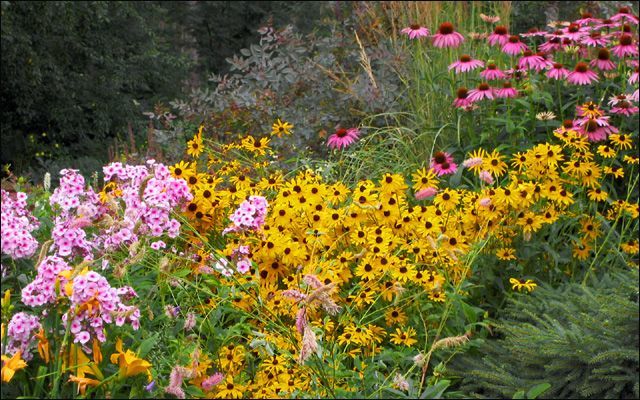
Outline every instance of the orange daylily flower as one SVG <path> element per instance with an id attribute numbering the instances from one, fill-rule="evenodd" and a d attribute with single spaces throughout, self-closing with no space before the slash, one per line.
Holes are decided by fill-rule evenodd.
<path id="1" fill-rule="evenodd" d="M 117 353 L 112 354 L 110 358 L 111 362 L 119 365 L 120 371 L 120 375 L 124 377 L 128 377 L 137 375 L 141 373 L 146 373 L 150 382 L 153 379 L 149 370 L 152 366 L 148 361 L 137 357 L 136 353 L 130 350 L 123 351 L 123 346 L 122 339 L 118 338 L 115 346 Z"/>
<path id="2" fill-rule="evenodd" d="M 50 360 L 50 345 L 48 340 L 45 335 L 43 328 L 40 328 L 40 330 L 35 336 L 38 340 L 38 344 L 37 346 L 38 352 L 41 358 L 48 364 Z"/>
<path id="3" fill-rule="evenodd" d="M 95 376 L 102 381 L 103 375 L 95 363 L 92 362 L 76 344 L 71 344 L 68 351 L 63 360 L 63 369 L 69 368 L 74 370 L 76 376 L 83 379 L 87 373 Z"/>
<path id="4" fill-rule="evenodd" d="M 93 348 L 93 359 L 96 364 L 100 364 L 102 362 L 103 358 L 101 351 L 100 344 L 100 343 L 97 339 L 93 339 L 92 350 Z"/>
<path id="5" fill-rule="evenodd" d="M 27 364 L 21 357 L 21 351 L 17 351 L 11 358 L 5 355 L 1 355 L 2 365 L 3 363 L 1 373 L 3 382 L 10 382 L 14 375 L 17 370 L 25 368 Z"/>
<path id="6" fill-rule="evenodd" d="M 82 395 L 84 395 L 86 391 L 87 385 L 93 386 L 94 387 L 100 384 L 102 382 L 97 380 L 88 378 L 80 377 L 78 377 L 74 375 L 70 375 L 69 380 L 69 382 L 74 382 L 78 384 L 78 393 Z"/>

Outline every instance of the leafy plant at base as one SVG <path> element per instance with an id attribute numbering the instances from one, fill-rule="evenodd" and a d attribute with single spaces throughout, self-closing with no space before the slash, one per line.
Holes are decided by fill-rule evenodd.
<path id="1" fill-rule="evenodd" d="M 547 382 L 552 386 L 541 395 L 546 398 L 637 398 L 639 394 L 638 371 L 639 366 L 638 345 L 639 336 L 638 295 L 638 270 L 611 273 L 600 280 L 592 279 L 590 287 L 571 283 L 556 289 L 543 285 L 530 296 L 517 296 L 511 299 L 497 325 L 503 339 L 487 341 L 477 349 L 453 360 L 449 365 L 449 377 L 463 377 L 460 389 L 475 397 L 510 397 L 523 388 L 530 388 L 537 384 Z"/>

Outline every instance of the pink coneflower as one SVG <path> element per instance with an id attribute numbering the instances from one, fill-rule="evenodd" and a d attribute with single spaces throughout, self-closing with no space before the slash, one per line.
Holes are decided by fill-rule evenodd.
<path id="1" fill-rule="evenodd" d="M 605 48 L 598 49 L 598 54 L 596 59 L 592 60 L 589 64 L 591 67 L 595 67 L 603 71 L 607 71 L 615 69 L 616 65 L 610 60 L 610 55 L 609 50 Z"/>
<path id="2" fill-rule="evenodd" d="M 618 38 L 622 35 L 625 34 L 633 36 L 634 31 L 629 24 L 623 24 L 621 30 L 617 30 L 609 34 L 613 37 Z"/>
<path id="3" fill-rule="evenodd" d="M 531 50 L 527 50 L 523 52 L 523 56 L 518 60 L 518 68 L 523 69 L 530 69 L 541 70 L 543 69 L 548 65 L 545 59 L 537 54 L 534 54 Z"/>
<path id="4" fill-rule="evenodd" d="M 468 98 L 472 103 L 479 101 L 483 99 L 493 99 L 494 97 L 493 90 L 489 84 L 485 82 L 479 84 L 477 88 L 469 91 Z"/>
<path id="5" fill-rule="evenodd" d="M 353 128 L 347 129 L 342 128 L 337 130 L 334 134 L 330 136 L 327 142 L 327 146 L 333 149 L 339 148 L 345 148 L 352 144 L 359 138 L 360 132 L 357 128 Z"/>
<path id="6" fill-rule="evenodd" d="M 574 70 L 568 74 L 567 79 L 568 82 L 573 84 L 580 85 L 588 85 L 593 82 L 597 82 L 598 80 L 597 74 L 590 70 L 589 69 L 587 64 L 583 62 L 579 62 L 576 66 Z"/>
<path id="7" fill-rule="evenodd" d="M 563 38 L 565 38 L 574 41 L 579 41 L 582 37 L 586 35 L 586 31 L 590 30 L 588 29 L 590 28 L 583 28 L 578 25 L 579 24 L 571 23 L 564 31 Z"/>
<path id="8" fill-rule="evenodd" d="M 559 63 L 553 63 L 552 67 L 545 74 L 548 78 L 558 80 L 566 79 L 570 72 L 568 69 L 564 68 L 563 64 Z"/>
<path id="9" fill-rule="evenodd" d="M 509 36 L 507 28 L 501 25 L 495 27 L 493 33 L 490 34 L 487 39 L 490 46 L 495 46 L 496 44 L 502 46 L 509 40 Z"/>
<path id="10" fill-rule="evenodd" d="M 537 51 L 536 55 L 542 58 L 543 62 L 536 66 L 534 66 L 534 69 L 539 72 L 552 66 L 553 65 L 553 61 L 552 56 L 550 53 L 546 53 L 542 51 Z"/>
<path id="11" fill-rule="evenodd" d="M 519 81 L 527 77 L 527 74 L 528 76 L 527 70 L 518 68 L 516 67 L 517 68 L 512 68 L 508 70 L 503 71 L 508 79 Z"/>
<path id="12" fill-rule="evenodd" d="M 637 45 L 633 43 L 633 39 L 630 35 L 624 34 L 620 36 L 618 45 L 613 47 L 610 51 L 614 54 L 619 58 L 623 58 L 626 56 L 638 56 L 638 49 Z"/>
<path id="13" fill-rule="evenodd" d="M 620 95 L 613 96 L 609 98 L 608 105 L 611 106 L 615 106 L 619 103 L 623 101 L 629 101 L 631 97 L 627 94 L 618 94 Z"/>
<path id="14" fill-rule="evenodd" d="M 457 169 L 457 165 L 453 162 L 453 158 L 450 154 L 445 152 L 439 151 L 434 154 L 434 156 L 431 160 L 430 168 L 439 176 L 456 173 Z"/>
<path id="15" fill-rule="evenodd" d="M 601 32 L 595 31 L 588 34 L 590 35 L 585 36 L 581 39 L 581 43 L 589 47 L 604 47 L 609 44 L 609 40 L 607 36 L 602 36 Z"/>
<path id="16" fill-rule="evenodd" d="M 475 41 L 479 41 L 487 38 L 488 34 L 484 32 L 483 33 L 469 32 L 468 34 L 471 39 Z"/>
<path id="17" fill-rule="evenodd" d="M 539 50 L 549 53 L 562 49 L 562 31 L 558 30 L 550 34 L 545 35 L 549 39 L 539 46 Z"/>
<path id="18" fill-rule="evenodd" d="M 441 24 L 437 32 L 433 37 L 433 46 L 441 48 L 456 48 L 464 41 L 464 37 L 459 33 L 455 31 L 453 26 L 450 22 L 446 22 Z"/>
<path id="19" fill-rule="evenodd" d="M 583 25 L 587 25 L 591 23 L 599 23 L 601 20 L 597 18 L 594 18 L 592 14 L 588 12 L 583 12 L 580 19 L 575 21 L 576 24 L 583 26 Z"/>
<path id="20" fill-rule="evenodd" d="M 520 40 L 519 36 L 515 35 L 511 35 L 506 43 L 502 46 L 501 51 L 509 55 L 515 56 L 528 49 L 528 47 L 522 42 Z"/>
<path id="21" fill-rule="evenodd" d="M 492 63 L 488 63 L 486 69 L 481 72 L 480 75 L 483 79 L 490 81 L 490 80 L 494 80 L 505 79 L 506 75 L 505 76 L 504 72 L 497 68 L 496 64 Z"/>
<path id="22" fill-rule="evenodd" d="M 574 123 L 574 121 L 570 119 L 566 119 L 568 120 L 564 120 L 561 126 L 557 128 L 552 132 L 555 134 L 561 134 L 564 132 L 571 130 L 575 130 Z"/>
<path id="23" fill-rule="evenodd" d="M 636 65 L 635 70 L 630 76 L 628 80 L 629 84 L 634 84 L 638 83 L 639 79 L 639 69 Z"/>
<path id="24" fill-rule="evenodd" d="M 621 101 L 614 107 L 609 112 L 613 114 L 629 116 L 637 114 L 639 109 L 628 101 Z"/>
<path id="25" fill-rule="evenodd" d="M 448 70 L 455 69 L 455 73 L 467 72 L 476 69 L 476 68 L 484 66 L 484 62 L 477 60 L 473 59 L 468 55 L 462 55 L 459 60 L 449 65 Z"/>
<path id="26" fill-rule="evenodd" d="M 637 17 L 632 13 L 630 8 L 628 7 L 621 7 L 618 11 L 618 13 L 610 18 L 612 22 L 613 21 L 616 22 L 620 20 L 624 22 L 625 21 L 627 21 L 637 25 L 639 21 Z"/>
<path id="27" fill-rule="evenodd" d="M 526 38 L 530 37 L 545 36 L 547 33 L 544 31 L 542 31 L 537 28 L 533 27 L 534 28 L 530 28 L 526 33 L 521 34 L 522 37 Z"/>
<path id="28" fill-rule="evenodd" d="M 618 129 L 613 126 L 609 125 L 608 120 L 609 117 L 600 117 L 596 118 L 586 118 L 578 120 L 576 130 L 580 133 L 587 136 L 589 141 L 595 142 L 605 140 L 611 133 L 618 133 Z"/>
<path id="29" fill-rule="evenodd" d="M 508 81 L 503 83 L 503 87 L 495 90 L 495 94 L 497 98 L 514 98 L 518 96 L 518 93 L 516 89 L 512 87 L 512 83 Z"/>
<path id="30" fill-rule="evenodd" d="M 638 102 L 639 100 L 639 89 L 636 89 L 632 94 L 630 97 L 631 100 Z"/>
<path id="31" fill-rule="evenodd" d="M 417 24 L 411 24 L 410 26 L 401 30 L 401 33 L 409 35 L 409 39 L 414 39 L 429 36 L 430 33 L 428 29 Z"/>
<path id="32" fill-rule="evenodd" d="M 468 96 L 469 92 L 467 88 L 463 87 L 462 87 L 457 90 L 456 97 L 454 101 L 454 106 L 458 108 L 465 108 L 471 105 L 472 103 L 468 98 Z"/>
<path id="33" fill-rule="evenodd" d="M 496 23 L 500 21 L 501 20 L 499 16 L 488 16 L 482 13 L 481 12 L 480 17 L 484 22 L 491 23 Z"/>
<path id="34" fill-rule="evenodd" d="M 432 187 L 429 187 L 422 189 L 415 193 L 415 198 L 418 200 L 423 200 L 433 196 L 437 193 L 437 189 Z"/>
<path id="35" fill-rule="evenodd" d="M 599 24 L 594 27 L 595 29 L 610 28 L 615 28 L 619 26 L 620 24 L 611 20 L 612 19 L 603 19 Z"/>

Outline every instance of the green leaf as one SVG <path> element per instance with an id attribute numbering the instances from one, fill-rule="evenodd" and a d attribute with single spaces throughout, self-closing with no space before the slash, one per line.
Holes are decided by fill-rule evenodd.
<path id="1" fill-rule="evenodd" d="M 524 390 L 520 390 L 520 391 L 515 392 L 512 398 L 513 399 L 525 399 L 525 394 Z"/>
<path id="2" fill-rule="evenodd" d="M 156 333 L 151 336 L 143 341 L 140 345 L 138 349 L 138 357 L 143 358 L 152 350 L 158 340 L 158 333 Z"/>
<path id="3" fill-rule="evenodd" d="M 183 278 L 190 274 L 192 271 L 189 269 L 183 269 L 173 273 L 173 275 L 174 277 Z"/>
<path id="4" fill-rule="evenodd" d="M 441 398 L 443 394 L 450 384 L 450 380 L 441 380 L 434 385 L 426 388 L 424 392 L 420 395 L 420 399 L 436 399 Z"/>
<path id="5" fill-rule="evenodd" d="M 541 394 L 548 390 L 551 386 L 552 385 L 546 382 L 534 386 L 530 388 L 526 395 L 528 399 L 535 399 Z"/>

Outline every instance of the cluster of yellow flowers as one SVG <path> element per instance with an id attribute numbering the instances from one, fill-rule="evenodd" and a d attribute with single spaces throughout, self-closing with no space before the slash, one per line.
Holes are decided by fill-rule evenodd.
<path id="1" fill-rule="evenodd" d="M 580 227 L 573 244 L 573 256 L 579 261 L 590 257 L 602 232 L 600 221 L 638 218 L 638 205 L 623 200 L 609 201 L 605 177 L 622 178 L 626 170 L 638 164 L 637 156 L 621 152 L 635 149 L 629 135 L 611 135 L 607 144 L 593 145 L 575 131 L 561 127 L 553 132 L 559 143 L 541 143 L 508 159 L 496 150 L 489 153 L 480 148 L 469 155 L 468 169 L 475 175 L 491 174 L 469 188 L 443 188 L 433 171 L 423 167 L 411 175 L 412 189 L 416 192 L 430 187 L 436 192 L 432 200 L 419 201 L 408 195 L 408 183 L 404 176 L 388 172 L 376 180 L 363 180 L 350 188 L 341 182 L 326 182 L 314 171 L 304 170 L 292 175 L 273 169 L 264 156 L 272 154 L 268 138 L 245 137 L 240 142 L 222 146 L 209 144 L 207 172 L 198 172 L 199 156 L 204 149 L 201 129 L 188 145 L 188 153 L 197 158 L 190 162 L 183 161 L 170 168 L 173 175 L 187 180 L 194 197 L 185 212 L 197 232 L 191 240 L 198 254 L 192 274 L 201 274 L 203 264 L 224 257 L 231 259 L 238 246 L 248 246 L 253 266 L 249 272 L 219 279 L 234 290 L 233 305 L 250 314 L 263 313 L 286 323 L 290 329 L 279 332 L 263 319 L 253 319 L 255 336 L 246 339 L 269 344 L 278 351 L 251 351 L 259 368 L 250 377 L 245 369 L 247 352 L 241 344 L 221 347 L 219 370 L 226 373 L 227 381 L 213 388 L 212 397 L 239 397 L 248 393 L 253 397 L 271 397 L 309 388 L 311 371 L 300 361 L 299 352 L 304 348 L 318 349 L 309 343 L 319 333 L 326 351 L 321 353 L 327 363 L 336 363 L 335 351 L 351 356 L 356 374 L 367 366 L 360 358 L 375 355 L 385 346 L 412 346 L 420 340 L 415 328 L 407 325 L 406 309 L 423 295 L 436 305 L 447 300 L 447 293 L 469 275 L 471 270 L 467 255 L 475 249 L 494 253 L 499 260 L 518 260 L 514 239 L 530 240 L 537 231 L 563 217 L 576 218 L 571 206 L 579 195 L 593 205 L 581 210 Z M 227 218 L 242 201 L 255 194 L 269 199 L 268 215 L 261 230 L 236 233 L 217 254 L 199 238 L 224 229 Z M 347 309 L 335 316 L 318 306 L 312 307 L 302 299 L 315 290 L 305 282 L 305 276 L 318 280 L 330 301 Z M 511 278 L 512 289 L 532 291 L 537 284 L 531 279 Z M 639 241 L 633 239 L 620 243 L 621 251 L 636 255 Z M 307 334 L 295 327 L 303 313 L 315 333 Z M 291 126 L 278 120 L 271 135 L 287 134 Z M 299 293 L 299 299 L 286 293 Z"/>

